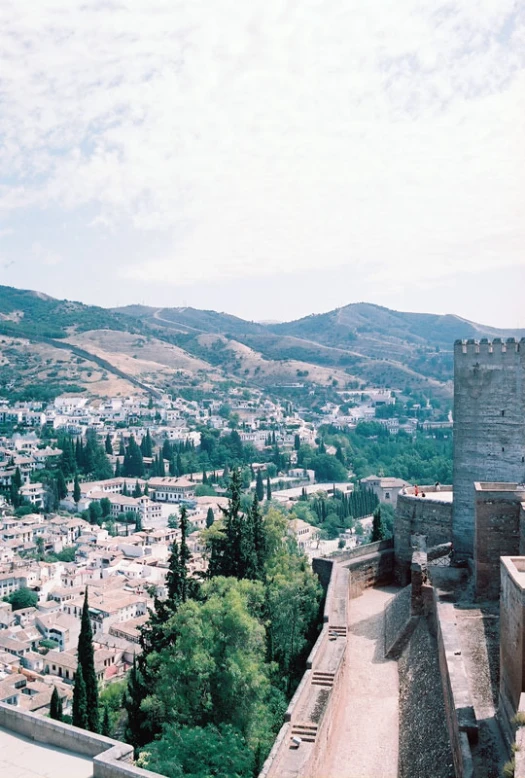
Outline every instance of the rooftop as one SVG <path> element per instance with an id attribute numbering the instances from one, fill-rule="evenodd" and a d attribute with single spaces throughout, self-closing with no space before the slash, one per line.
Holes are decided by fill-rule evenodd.
<path id="1" fill-rule="evenodd" d="M 93 774 L 92 758 L 88 757 L 83 757 L 55 747 L 40 744 L 14 733 L 0 729 L 0 775 L 21 778 L 73 778 L 92 778 Z"/>

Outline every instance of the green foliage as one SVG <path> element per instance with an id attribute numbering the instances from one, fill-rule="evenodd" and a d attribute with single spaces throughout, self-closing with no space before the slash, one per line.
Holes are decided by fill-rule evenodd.
<path id="1" fill-rule="evenodd" d="M 122 475 L 126 477 L 134 477 L 141 478 L 144 474 L 143 454 L 140 448 L 137 444 L 133 435 L 131 435 L 127 446 L 125 450 L 124 460 L 122 468 Z"/>
<path id="2" fill-rule="evenodd" d="M 344 433 L 332 427 L 323 428 L 326 442 L 335 445 L 340 445 L 358 479 L 374 474 L 381 474 L 400 478 L 417 483 L 434 483 L 438 481 L 443 484 L 452 483 L 452 465 L 453 447 L 452 434 L 435 432 L 431 436 L 419 431 L 413 436 L 401 431 L 396 435 L 392 435 L 380 424 L 373 422 L 362 422 L 354 430 Z"/>
<path id="3" fill-rule="evenodd" d="M 195 497 L 206 496 L 215 496 L 216 492 L 212 485 L 206 484 L 198 484 L 195 489 Z"/>
<path id="4" fill-rule="evenodd" d="M 62 721 L 63 717 L 63 706 L 56 687 L 53 687 L 53 692 L 51 697 L 49 713 L 50 718 L 58 721 Z"/>
<path id="5" fill-rule="evenodd" d="M 86 728 L 94 732 L 98 732 L 100 726 L 99 715 L 98 686 L 95 669 L 94 660 L 93 637 L 89 613 L 88 592 L 86 587 L 81 618 L 81 628 L 79 636 L 77 653 L 78 659 L 78 668 L 82 668 L 82 676 L 85 687 L 87 710 L 87 726 Z"/>
<path id="6" fill-rule="evenodd" d="M 373 514 L 373 518 L 371 538 L 371 542 L 376 542 L 385 539 L 386 535 L 386 530 L 383 524 L 381 513 L 381 508 L 377 507 Z"/>
<path id="7" fill-rule="evenodd" d="M 82 667 L 79 662 L 76 670 L 73 696 L 72 717 L 72 725 L 85 729 L 89 729 L 88 707 L 86 687 L 83 676 Z"/>
<path id="8" fill-rule="evenodd" d="M 208 509 L 206 519 L 206 528 L 208 529 L 213 525 L 214 521 L 214 514 L 213 510 L 210 505 Z"/>
<path id="9" fill-rule="evenodd" d="M 4 597 L 3 600 L 11 604 L 13 611 L 19 610 L 31 607 L 36 607 L 38 600 L 38 594 L 27 587 L 22 587 L 8 595 Z"/>
<path id="10" fill-rule="evenodd" d="M 246 741 L 242 734 L 229 724 L 218 727 L 210 724 L 204 727 L 182 727 L 176 730 L 171 727 L 166 727 L 162 737 L 148 746 L 143 753 L 139 761 L 139 765 L 169 778 L 248 778 L 253 777 L 254 761 L 252 752 L 247 748 Z"/>

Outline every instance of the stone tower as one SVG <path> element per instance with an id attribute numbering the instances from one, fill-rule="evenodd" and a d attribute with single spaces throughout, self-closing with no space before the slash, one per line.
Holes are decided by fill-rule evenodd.
<path id="1" fill-rule="evenodd" d="M 456 341 L 454 347 L 454 452 L 453 541 L 456 552 L 462 556 L 472 556 L 474 540 L 474 481 L 522 483 L 525 479 L 525 338 L 518 343 L 512 337 L 505 342 L 500 339 L 475 341 Z"/>

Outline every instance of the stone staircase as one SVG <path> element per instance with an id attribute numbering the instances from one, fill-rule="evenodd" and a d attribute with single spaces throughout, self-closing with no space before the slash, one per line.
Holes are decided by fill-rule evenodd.
<path id="1" fill-rule="evenodd" d="M 332 688 L 334 684 L 335 673 L 331 672 L 313 671 L 312 676 L 311 684 L 328 688 Z"/>
<path id="2" fill-rule="evenodd" d="M 291 734 L 291 738 L 296 737 L 301 738 L 301 741 L 311 743 L 315 743 L 318 729 L 318 725 L 311 722 L 307 722 L 305 723 L 296 723 L 292 725 Z M 296 747 L 291 741 L 290 748 Z"/>

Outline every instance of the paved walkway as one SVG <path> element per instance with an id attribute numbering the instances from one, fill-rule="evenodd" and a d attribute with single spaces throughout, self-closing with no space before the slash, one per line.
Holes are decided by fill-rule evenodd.
<path id="1" fill-rule="evenodd" d="M 387 587 L 366 590 L 362 595 L 350 602 L 346 691 L 334 716 L 334 722 L 327 761 L 319 778 L 397 778 L 398 765 L 399 717 L 399 683 L 397 662 L 384 659 L 383 609 L 386 602 L 399 590 Z"/>
<path id="2" fill-rule="evenodd" d="M 92 758 L 79 756 L 61 749 L 43 745 L 0 728 L 0 778 L 93 778 Z"/>

